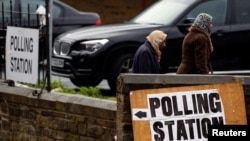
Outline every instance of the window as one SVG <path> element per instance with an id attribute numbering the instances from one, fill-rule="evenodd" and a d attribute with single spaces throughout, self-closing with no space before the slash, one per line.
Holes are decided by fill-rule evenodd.
<path id="1" fill-rule="evenodd" d="M 236 23 L 239 24 L 243 24 L 250 23 L 250 2 L 247 0 L 240 0 L 242 1 L 236 0 L 235 3 L 236 1 L 235 7 Z"/>
<path id="2" fill-rule="evenodd" d="M 189 5 L 183 1 L 178 1 L 171 0 L 173 1 L 163 1 L 156 3 L 146 10 L 144 11 L 133 19 L 133 22 L 138 23 L 149 23 L 160 24 L 164 24 L 168 25 L 172 23 L 177 17 L 179 15 L 184 11 Z M 162 14 L 163 13 L 165 14 Z"/>
<path id="3" fill-rule="evenodd" d="M 36 11 L 39 6 L 41 5 L 45 7 L 45 1 L 43 0 L 22 0 L 22 10 L 23 12 L 28 13 L 28 3 L 30 7 L 30 12 L 31 14 L 35 14 Z M 60 16 L 61 12 L 60 6 L 59 8 L 57 5 L 53 4 L 53 18 L 58 18 Z M 27 14 L 26 15 L 24 14 L 23 13 L 22 18 L 27 18 Z M 37 15 L 32 15 L 35 16 Z"/>
<path id="4" fill-rule="evenodd" d="M 6 23 L 9 19 L 10 17 L 10 0 L 0 0 L 0 11 L 1 13 L 4 9 L 5 12 L 3 12 L 4 14 L 4 19 Z M 14 5 L 15 1 L 12 1 L 12 8 L 14 8 Z M 2 21 L 2 14 L 0 14 L 0 19 L 1 17 L 0 21 Z"/>
<path id="5" fill-rule="evenodd" d="M 203 2 L 203 3 L 199 5 L 195 8 L 188 14 L 188 18 L 196 18 L 196 16 L 200 13 L 207 13 L 213 16 L 213 25 L 217 26 L 222 25 L 226 24 L 225 23 L 226 16 L 227 0 L 217 0 L 219 1 L 214 0 L 214 1 Z"/>

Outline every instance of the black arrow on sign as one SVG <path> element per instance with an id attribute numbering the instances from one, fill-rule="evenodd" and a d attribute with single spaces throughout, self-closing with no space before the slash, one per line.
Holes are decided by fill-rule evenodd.
<path id="1" fill-rule="evenodd" d="M 138 111 L 135 115 L 139 118 L 147 117 L 147 113 L 146 112 Z"/>

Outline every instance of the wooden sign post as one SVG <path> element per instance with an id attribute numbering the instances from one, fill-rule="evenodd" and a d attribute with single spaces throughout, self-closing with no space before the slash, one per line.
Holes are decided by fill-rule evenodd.
<path id="1" fill-rule="evenodd" d="M 208 139 L 208 129 L 209 125 L 245 125 L 247 124 L 243 86 L 239 83 L 224 83 L 222 84 L 191 86 L 178 87 L 155 89 L 137 90 L 131 91 L 130 98 L 131 106 L 134 141 L 165 141 L 174 140 L 203 141 Z"/>

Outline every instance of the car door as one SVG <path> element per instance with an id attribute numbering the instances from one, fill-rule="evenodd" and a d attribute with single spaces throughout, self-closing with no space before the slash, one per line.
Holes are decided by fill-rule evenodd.
<path id="1" fill-rule="evenodd" d="M 213 27 L 211 33 L 211 39 L 214 47 L 214 51 L 212 53 L 210 58 L 212 65 L 214 71 L 228 70 L 232 66 L 233 60 L 228 59 L 228 54 L 224 51 L 228 48 L 227 47 L 231 45 L 230 26 L 230 18 L 231 20 L 230 11 L 230 4 L 231 6 L 230 0 L 214 0 L 210 1 L 204 1 L 198 5 L 186 15 L 188 18 L 192 18 L 196 17 L 199 13 L 206 13 L 210 14 L 213 18 Z"/>
<path id="2" fill-rule="evenodd" d="M 250 1 L 244 0 L 232 0 L 232 11 L 231 28 L 231 38 L 230 45 L 224 48 L 227 49 L 227 52 L 224 52 L 228 54 L 227 59 L 232 62 L 231 67 L 232 70 L 250 70 L 250 62 L 249 64 L 250 57 L 249 52 L 250 54 Z"/>
<path id="3" fill-rule="evenodd" d="M 189 23 L 196 18 L 196 16 L 200 13 L 207 13 L 213 16 L 213 24 L 214 26 L 211 32 L 211 37 L 213 44 L 214 48 L 214 52 L 212 53 L 211 60 L 213 66 L 215 70 L 220 70 L 227 69 L 230 65 L 231 62 L 227 62 L 224 52 L 225 47 L 229 46 L 231 44 L 230 35 L 230 23 L 229 21 L 230 17 L 228 9 L 230 4 L 229 4 L 228 0 L 212 0 L 208 1 L 200 1 L 194 5 L 191 6 L 180 19 L 176 26 L 171 29 L 168 33 L 168 35 L 175 35 L 174 40 L 170 39 L 173 41 L 167 43 L 167 47 L 171 47 L 176 49 L 169 49 L 169 55 L 168 59 L 175 59 L 174 63 L 169 65 L 169 71 L 173 68 L 177 68 L 181 60 L 181 47 L 183 39 L 185 33 L 181 31 L 178 27 L 178 25 L 182 25 L 184 22 L 189 21 Z M 175 50 L 172 52 L 177 52 L 180 54 L 171 54 L 171 50 Z M 176 62 L 178 61 L 179 63 Z"/>

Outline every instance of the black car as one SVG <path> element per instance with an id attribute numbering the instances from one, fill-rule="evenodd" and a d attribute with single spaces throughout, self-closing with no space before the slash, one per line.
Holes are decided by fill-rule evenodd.
<path id="1" fill-rule="evenodd" d="M 0 0 L 0 29 L 6 29 L 7 25 L 10 25 L 22 27 L 35 27 L 40 26 L 36 23 L 40 23 L 39 18 L 36 13 L 36 9 L 37 10 L 39 6 L 44 6 L 42 7 L 46 8 L 46 1 L 44 0 Z M 97 25 L 101 25 L 101 21 L 100 17 L 98 13 L 78 11 L 78 10 L 58 0 L 53 0 L 53 5 L 52 9 L 53 13 L 52 18 L 53 16 L 53 38 L 54 38 L 60 34 L 70 30 L 87 26 Z"/>
<path id="2" fill-rule="evenodd" d="M 250 1 L 244 0 L 160 0 L 155 3 L 130 21 L 118 24 L 104 25 L 96 27 L 91 27 L 79 29 L 64 33 L 55 40 L 53 48 L 52 65 L 52 74 L 60 76 L 69 77 L 73 84 L 77 86 L 97 86 L 103 79 L 107 79 L 111 89 L 115 91 L 117 78 L 120 73 L 130 72 L 134 54 L 138 47 L 145 41 L 145 37 L 152 31 L 156 29 L 161 30 L 168 34 L 167 45 L 163 53 L 162 61 L 167 63 L 162 66 L 167 73 L 175 73 L 181 60 L 181 49 L 183 37 L 187 32 L 188 27 L 190 26 L 197 15 L 202 12 L 208 13 L 213 16 L 213 23 L 214 27 L 211 34 L 212 41 L 215 48 L 211 58 L 214 74 L 248 74 L 250 71 L 250 18 Z"/>

